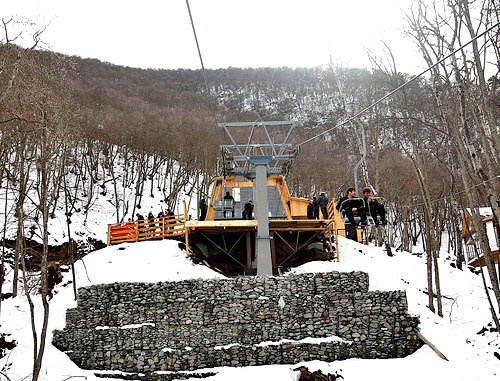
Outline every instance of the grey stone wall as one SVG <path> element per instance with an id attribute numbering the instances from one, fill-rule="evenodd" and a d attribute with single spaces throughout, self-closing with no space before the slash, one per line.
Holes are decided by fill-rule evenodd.
<path id="1" fill-rule="evenodd" d="M 416 335 L 418 330 L 418 318 L 408 315 L 406 297 L 403 291 L 383 292 L 368 292 L 368 275 L 362 272 L 342 273 L 325 273 L 294 275 L 283 277 L 243 277 L 231 279 L 195 280 L 149 284 L 145 283 L 119 283 L 79 288 L 78 308 L 67 310 L 65 330 L 54 332 L 53 343 L 82 368 L 140 372 L 192 370 L 202 368 L 222 366 L 242 366 L 300 362 L 314 359 L 332 361 L 354 357 L 369 358 L 404 357 L 422 346 Z"/>

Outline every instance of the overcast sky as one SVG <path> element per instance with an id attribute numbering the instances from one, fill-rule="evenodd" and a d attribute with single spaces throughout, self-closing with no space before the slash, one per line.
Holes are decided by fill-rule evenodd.
<path id="1" fill-rule="evenodd" d="M 404 36 L 404 12 L 409 9 L 412 0 L 358 0 L 352 1 L 322 0 L 189 0 L 206 68 L 243 67 L 312 67 L 328 64 L 330 53 L 335 64 L 356 67 L 370 67 L 365 49 L 381 52 L 381 40 L 385 41 L 393 50 L 400 70 L 414 74 L 422 68 L 423 64 L 412 42 Z M 3 19 L 12 15 L 34 21 L 39 26 L 49 25 L 43 35 L 45 46 L 51 50 L 68 54 L 96 58 L 116 64 L 144 68 L 201 68 L 196 49 L 185 0 L 143 0 L 139 1 L 123 0 L 1 0 L 0 15 Z"/>

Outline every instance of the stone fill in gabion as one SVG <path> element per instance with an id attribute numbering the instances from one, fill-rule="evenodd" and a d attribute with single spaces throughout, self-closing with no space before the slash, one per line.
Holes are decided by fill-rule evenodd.
<path id="1" fill-rule="evenodd" d="M 368 292 L 368 274 L 360 272 L 342 273 L 341 272 L 293 275 L 284 277 L 242 277 L 231 279 L 196 280 L 156 283 L 118 283 L 79 288 L 77 308 L 67 310 L 65 330 L 54 332 L 53 343 L 82 368 L 134 372 L 175 371 L 224 366 L 245 366 L 271 364 L 290 364 L 311 360 L 335 361 L 354 357 L 365 358 L 405 357 L 423 345 L 417 337 L 419 320 L 407 314 L 406 294 L 402 291 Z"/>

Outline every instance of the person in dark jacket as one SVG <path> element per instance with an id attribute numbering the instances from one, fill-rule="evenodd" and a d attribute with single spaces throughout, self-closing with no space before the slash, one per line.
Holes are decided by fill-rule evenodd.
<path id="1" fill-rule="evenodd" d="M 323 219 L 328 219 L 327 204 L 328 206 L 329 200 L 327 196 L 326 196 L 325 192 L 321 192 L 320 196 L 318 197 L 317 201 L 322 213 L 323 217 Z"/>
<path id="2" fill-rule="evenodd" d="M 313 219 L 319 219 L 319 210 L 320 208 L 317 197 L 313 197 L 313 202 L 312 200 L 313 206 Z"/>
<path id="3" fill-rule="evenodd" d="M 164 228 L 164 219 L 165 215 L 162 209 L 158 214 L 157 217 L 159 220 L 158 226 L 160 227 L 160 230 L 163 234 Z"/>
<path id="4" fill-rule="evenodd" d="M 200 214 L 199 221 L 204 221 L 206 218 L 208 207 L 206 196 L 203 196 L 200 201 Z"/>
<path id="5" fill-rule="evenodd" d="M 225 196 L 224 197 L 224 203 L 227 201 L 232 200 L 233 209 L 231 210 L 232 214 L 232 218 L 234 218 L 234 199 L 232 195 L 231 195 L 229 191 L 227 191 Z M 226 209 L 224 204 L 224 210 L 223 213 L 225 219 L 226 217 Z"/>
<path id="6" fill-rule="evenodd" d="M 242 213 L 242 216 L 244 220 L 252 220 L 253 218 L 253 212 L 254 206 L 252 200 L 249 200 L 248 202 L 244 204 L 244 209 Z"/>
<path id="7" fill-rule="evenodd" d="M 307 209 L 307 219 L 314 219 L 314 207 L 313 200 L 309 200 L 308 202 Z"/>
<path id="8" fill-rule="evenodd" d="M 144 222 L 144 216 L 139 213 L 136 213 L 136 217 L 138 226 L 138 230 L 139 234 L 143 232 L 142 231 L 144 228 L 144 226 L 138 224 L 143 224 Z"/>
<path id="9" fill-rule="evenodd" d="M 346 196 L 344 196 L 337 202 L 336 209 L 340 212 L 344 211 L 350 223 L 355 226 L 356 224 L 354 217 L 354 213 L 356 213 L 360 216 L 362 225 L 367 225 L 366 210 L 361 199 L 356 198 L 356 193 L 355 189 L 351 187 L 346 190 Z"/>
<path id="10" fill-rule="evenodd" d="M 380 218 L 380 223 L 384 225 L 388 224 L 387 223 L 386 218 L 386 212 L 384 206 L 379 202 L 373 198 L 371 190 L 369 187 L 363 189 L 364 201 L 365 206 L 368 208 L 367 211 L 369 210 L 370 214 L 373 218 L 376 224 L 378 224 L 377 216 L 381 217 Z"/>
<path id="11" fill-rule="evenodd" d="M 155 218 L 151 210 L 148 215 L 149 228 L 151 228 L 150 232 L 150 233 L 154 233 L 154 230 L 152 228 L 155 228 L 156 226 L 155 222 L 154 224 Z M 154 235 L 152 234 L 151 234 L 149 235 Z"/>
<path id="12" fill-rule="evenodd" d="M 166 227 L 167 225 L 168 229 L 172 229 L 174 227 L 169 227 L 169 225 L 175 223 L 175 221 L 170 221 L 174 219 L 175 219 L 175 214 L 172 210 L 168 208 L 166 212 L 166 217 L 165 215 L 166 223 Z"/>

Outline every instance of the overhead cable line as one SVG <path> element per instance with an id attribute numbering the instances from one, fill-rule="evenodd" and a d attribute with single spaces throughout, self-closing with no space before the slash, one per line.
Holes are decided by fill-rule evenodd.
<path id="1" fill-rule="evenodd" d="M 470 190 L 485 184 L 494 180 L 498 178 L 500 178 L 500 174 L 491 178 L 476 184 L 466 189 L 448 196 L 433 200 L 432 200 L 428 203 L 431 204 L 441 201 L 442 201 L 455 196 L 466 192 Z M 400 208 L 412 208 L 422 206 L 426 204 L 427 203 L 421 203 L 416 204 L 404 205 L 400 206 Z"/>
<path id="2" fill-rule="evenodd" d="M 355 114 L 349 118 L 341 122 L 333 127 L 322 132 L 296 145 L 296 149 L 305 144 L 335 129 L 339 128 L 353 120 L 366 112 L 394 94 L 411 83 L 449 58 L 476 40 L 500 25 L 499 21 L 492 26 L 455 50 L 443 58 L 420 73 L 414 76 L 410 79 L 378 100 Z"/>
<path id="3" fill-rule="evenodd" d="M 211 92 L 209 87 L 208 84 L 206 73 L 202 56 L 201 51 L 199 44 L 195 27 L 190 7 L 189 2 L 189 0 L 186 0 L 186 4 L 188 11 L 191 24 L 195 40 L 200 61 L 202 69 L 202 73 L 204 80 L 205 86 L 208 94 L 209 100 L 210 101 L 211 96 Z M 212 111 L 215 121 L 217 127 L 218 125 L 218 120 L 216 112 L 216 107 L 215 103 L 209 102 L 212 107 Z"/>

